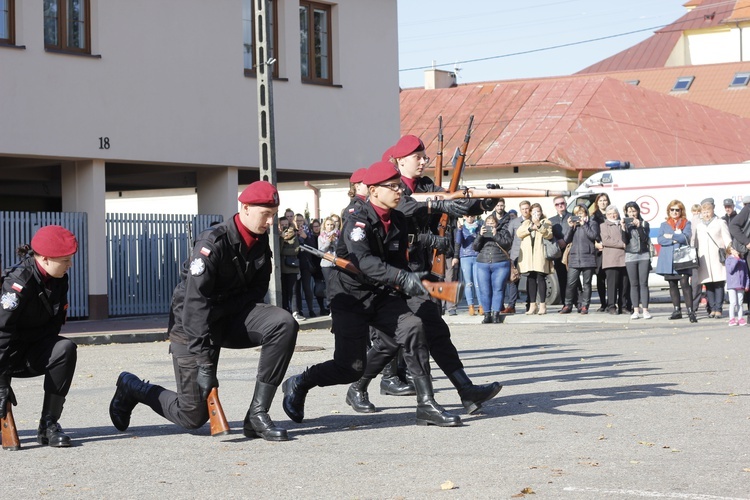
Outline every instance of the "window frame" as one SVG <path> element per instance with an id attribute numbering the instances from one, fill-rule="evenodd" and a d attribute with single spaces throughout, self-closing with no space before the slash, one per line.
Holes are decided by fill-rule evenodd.
<path id="1" fill-rule="evenodd" d="M 271 76 L 275 79 L 279 79 L 278 31 L 278 0 L 274 0 L 269 2 L 271 9 L 271 15 L 272 45 L 272 50 L 268 56 L 276 59 L 275 63 L 271 65 L 272 69 Z M 248 0 L 251 4 L 253 16 L 250 20 L 251 34 L 251 42 L 250 44 L 252 57 L 251 60 L 255 61 L 255 38 L 254 34 L 255 12 L 255 2 L 258 0 Z M 257 77 L 256 63 L 250 68 L 244 67 L 244 56 L 243 59 L 244 76 Z M 244 38 L 245 32 L 244 23 L 246 20 L 243 16 L 243 49 L 246 44 L 244 44 Z"/>
<path id="2" fill-rule="evenodd" d="M 681 76 L 683 77 L 678 77 L 673 86 L 671 90 L 673 92 L 688 92 L 695 79 L 695 76 Z M 684 88 L 676 88 L 684 82 Z"/>
<path id="3" fill-rule="evenodd" d="M 8 38 L 0 38 L 0 45 L 15 46 L 15 0 L 7 0 L 8 4 Z"/>
<path id="4" fill-rule="evenodd" d="M 83 20 L 84 24 L 84 38 L 85 48 L 70 47 L 67 42 L 68 38 L 68 21 L 67 14 L 69 2 L 73 0 L 52 0 L 56 2 L 58 6 L 57 27 L 57 37 L 58 43 L 54 45 L 47 42 L 46 36 L 44 42 L 45 51 L 81 54 L 91 54 L 91 9 L 90 0 L 81 0 L 84 6 L 85 11 Z"/>
<path id="5" fill-rule="evenodd" d="M 736 88 L 747 87 L 750 80 L 750 72 L 737 72 L 733 77 L 730 83 L 729 88 Z M 738 83 L 736 83 L 739 79 L 743 80 Z"/>
<path id="6" fill-rule="evenodd" d="M 307 48 L 308 68 L 309 76 L 301 73 L 301 82 L 326 85 L 333 85 L 333 38 L 332 34 L 333 30 L 333 12 L 332 5 L 308 0 L 299 0 L 299 7 L 307 7 L 308 41 Z M 326 40 L 328 50 L 327 54 L 327 78 L 314 77 L 317 66 L 315 63 L 315 45 L 310 36 L 310 29 L 314 24 L 314 13 L 315 9 L 324 10 L 327 16 L 328 26 Z M 300 52 L 300 69 L 302 72 L 302 52 Z M 300 26 L 300 46 L 302 38 L 302 26 Z"/>

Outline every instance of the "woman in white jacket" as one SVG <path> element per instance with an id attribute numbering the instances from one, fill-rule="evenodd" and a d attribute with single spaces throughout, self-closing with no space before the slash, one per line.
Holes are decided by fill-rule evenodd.
<path id="1" fill-rule="evenodd" d="M 715 206 L 713 198 L 706 198 L 701 203 L 701 217 L 693 228 L 693 234 L 691 240 L 691 244 L 696 247 L 699 261 L 699 268 L 694 272 L 693 279 L 706 286 L 706 297 L 711 311 L 708 317 L 715 318 L 721 318 L 724 298 L 724 287 L 726 280 L 726 269 L 724 263 L 720 262 L 719 252 L 721 248 L 724 252 L 731 242 L 731 237 L 729 233 L 727 223 L 715 215 L 714 210 Z"/>

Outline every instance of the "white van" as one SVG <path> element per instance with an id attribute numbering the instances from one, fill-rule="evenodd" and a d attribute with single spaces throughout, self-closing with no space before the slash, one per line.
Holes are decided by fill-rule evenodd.
<path id="1" fill-rule="evenodd" d="M 597 194 L 606 193 L 612 203 L 623 213 L 624 206 L 627 202 L 634 201 L 640 206 L 641 216 L 650 224 L 650 235 L 658 253 L 659 247 L 656 243 L 660 225 L 666 220 L 669 203 L 673 200 L 680 200 L 685 206 L 688 217 L 692 216 L 689 208 L 707 198 L 714 198 L 716 215 L 720 217 L 725 215 L 723 201 L 728 198 L 735 200 L 735 209 L 738 213 L 742 207 L 742 199 L 750 194 L 750 163 L 733 164 L 644 168 L 616 168 L 596 173 L 585 180 L 571 195 L 568 200 L 569 211 L 577 204 L 592 205 Z M 663 284 L 663 280 L 660 276 L 651 274 L 650 284 Z"/>

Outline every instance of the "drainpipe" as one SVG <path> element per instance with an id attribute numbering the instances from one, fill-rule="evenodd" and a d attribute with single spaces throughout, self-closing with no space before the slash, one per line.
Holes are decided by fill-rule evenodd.
<path id="1" fill-rule="evenodd" d="M 319 202 L 320 194 L 320 190 L 314 186 L 308 181 L 304 181 L 305 186 L 310 189 L 314 192 L 314 204 L 313 211 L 315 219 L 320 219 Z"/>

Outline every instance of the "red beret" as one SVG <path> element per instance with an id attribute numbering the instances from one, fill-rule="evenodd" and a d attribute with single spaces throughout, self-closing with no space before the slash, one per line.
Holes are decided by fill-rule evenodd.
<path id="1" fill-rule="evenodd" d="M 393 146 L 391 146 L 382 154 L 381 161 L 389 161 L 393 158 L 392 153 Z"/>
<path id="2" fill-rule="evenodd" d="M 417 137 L 413 135 L 405 135 L 395 145 L 390 148 L 390 155 L 395 158 L 402 158 L 408 156 L 416 151 L 423 150 L 425 149 L 423 142 Z"/>
<path id="3" fill-rule="evenodd" d="M 368 186 L 375 185 L 391 179 L 402 177 L 398 169 L 393 163 L 381 161 L 372 164 L 367 170 L 362 181 Z"/>
<path id="4" fill-rule="evenodd" d="M 36 232 L 31 241 L 31 246 L 35 254 L 46 257 L 53 258 L 65 257 L 76 253 L 78 246 L 76 238 L 70 231 L 63 227 L 58 225 L 49 225 L 41 228 Z"/>
<path id="5" fill-rule="evenodd" d="M 238 197 L 238 201 L 244 204 L 257 205 L 279 206 L 280 201 L 278 192 L 275 186 L 266 181 L 256 181 L 247 186 Z"/>
<path id="6" fill-rule="evenodd" d="M 350 177 L 349 181 L 353 184 L 364 182 L 363 181 L 364 176 L 367 171 L 367 168 L 361 168 L 356 170 L 355 170 Z"/>

